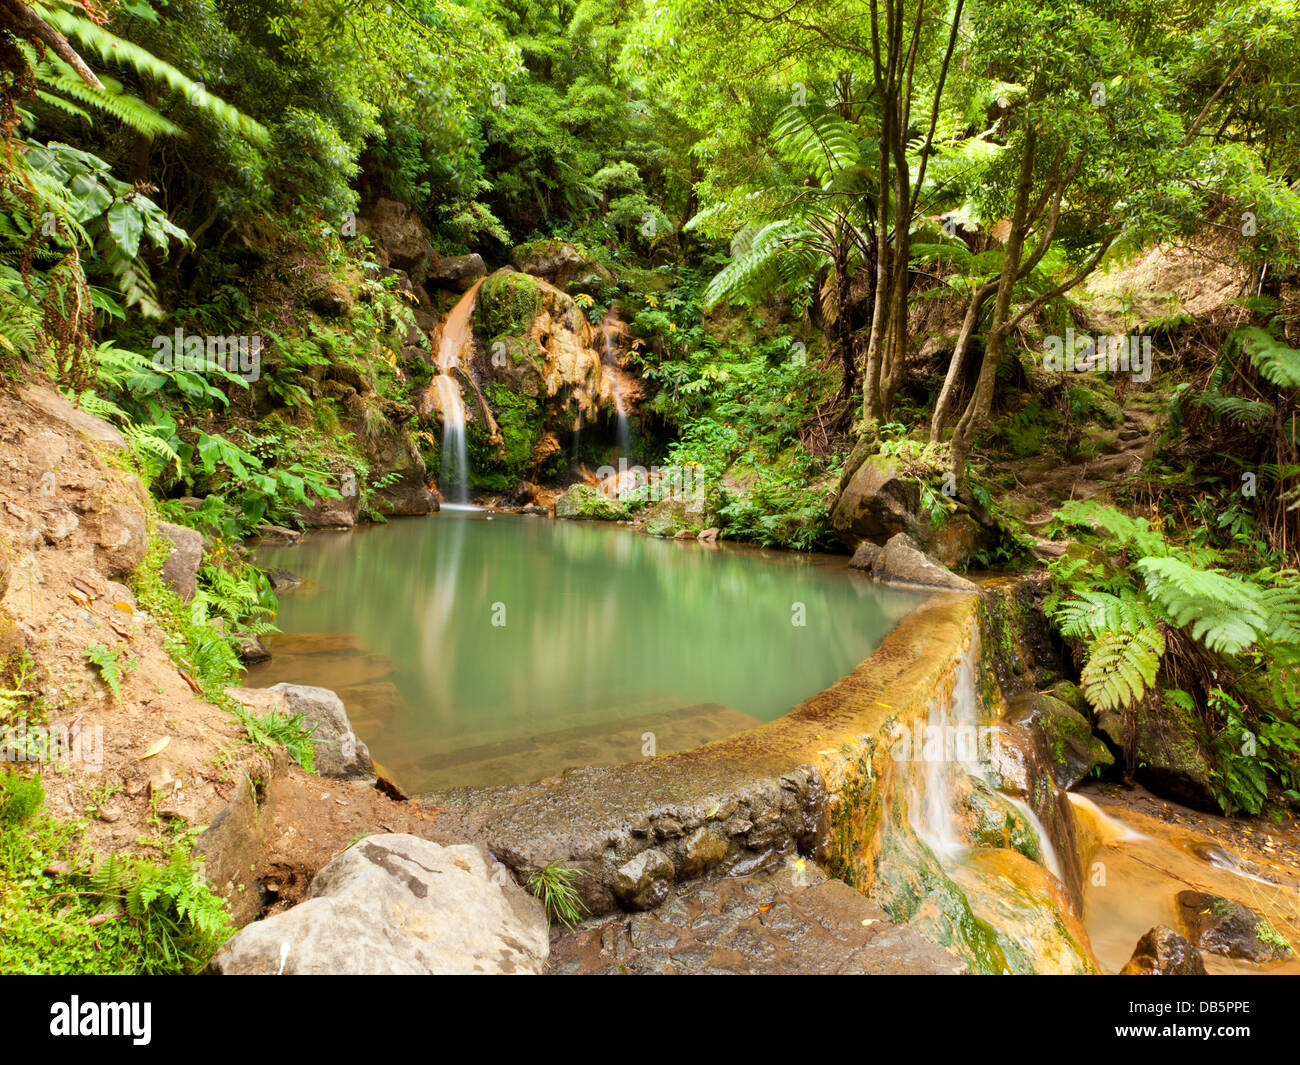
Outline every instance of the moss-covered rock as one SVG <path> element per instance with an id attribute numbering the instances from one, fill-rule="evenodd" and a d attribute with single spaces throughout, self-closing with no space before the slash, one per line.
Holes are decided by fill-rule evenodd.
<path id="1" fill-rule="evenodd" d="M 596 293 L 616 285 L 616 279 L 613 273 L 584 250 L 568 242 L 552 239 L 541 239 L 517 246 L 511 253 L 511 263 L 521 272 L 543 278 L 560 288 L 573 292 Z"/>
<path id="2" fill-rule="evenodd" d="M 1068 704 L 1050 695 L 1029 692 L 1010 699 L 1010 717 L 1013 722 L 1028 724 L 1043 734 L 1051 761 L 1052 774 L 1058 786 L 1067 789 L 1074 787 L 1097 767 L 1107 767 L 1113 764 L 1114 757 L 1103 742 L 1094 735 L 1089 720 Z"/>
<path id="3" fill-rule="evenodd" d="M 509 336 L 528 336 L 533 322 L 542 309 L 542 283 L 535 277 L 512 270 L 501 269 L 488 276 L 480 287 L 475 307 L 475 331 L 490 339 Z"/>
<path id="4" fill-rule="evenodd" d="M 1128 768 L 1136 779 L 1156 794 L 1205 811 L 1218 812 L 1219 807 L 1210 784 L 1212 768 L 1207 754 L 1209 739 L 1203 723 L 1197 714 L 1158 694 L 1151 694 L 1127 715 L 1119 711 L 1103 711 L 1098 717 L 1098 729 L 1116 750 L 1133 752 L 1133 764 Z"/>
<path id="5" fill-rule="evenodd" d="M 627 520 L 630 516 L 628 509 L 623 503 L 608 499 L 594 488 L 587 485 L 575 485 L 555 500 L 556 517 L 561 519 L 618 521 Z"/>

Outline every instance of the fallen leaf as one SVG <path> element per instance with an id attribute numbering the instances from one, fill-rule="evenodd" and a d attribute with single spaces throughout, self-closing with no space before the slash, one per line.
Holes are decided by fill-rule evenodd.
<path id="1" fill-rule="evenodd" d="M 157 755 L 169 745 L 171 737 L 163 736 L 150 745 L 149 749 L 138 758 L 141 760 L 147 759 Z"/>

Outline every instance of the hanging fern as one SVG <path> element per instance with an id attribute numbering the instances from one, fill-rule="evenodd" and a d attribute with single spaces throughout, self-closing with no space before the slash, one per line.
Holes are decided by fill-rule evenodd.
<path id="1" fill-rule="evenodd" d="M 1082 690 L 1091 704 L 1101 710 L 1117 709 L 1134 705 L 1155 685 L 1160 662 L 1165 652 L 1164 636 L 1157 631 L 1145 630 L 1135 633 L 1123 632 L 1106 634 L 1089 646 L 1087 659 L 1080 676 Z"/>
<path id="2" fill-rule="evenodd" d="M 1173 625 L 1180 628 L 1190 627 L 1192 636 L 1212 651 L 1235 654 L 1254 644 L 1259 637 L 1267 633 L 1268 616 L 1259 601 L 1260 589 L 1252 583 L 1220 572 L 1199 569 L 1177 558 L 1165 557 L 1140 559 L 1135 567 L 1145 576 L 1147 594 L 1162 608 Z"/>

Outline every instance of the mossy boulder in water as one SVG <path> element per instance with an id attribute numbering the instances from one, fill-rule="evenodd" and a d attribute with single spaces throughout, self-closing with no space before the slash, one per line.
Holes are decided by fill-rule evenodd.
<path id="1" fill-rule="evenodd" d="M 1293 953 L 1287 941 L 1269 922 L 1246 906 L 1218 896 L 1188 890 L 1178 893 L 1177 902 L 1181 920 L 1191 940 L 1200 950 L 1221 956 L 1243 959 L 1259 963 L 1282 959 Z"/>
<path id="2" fill-rule="evenodd" d="M 555 500 L 556 518 L 576 520 L 599 520 L 614 521 L 627 520 L 630 516 L 627 507 L 622 503 L 608 498 L 589 485 L 575 485 Z"/>
<path id="3" fill-rule="evenodd" d="M 1120 971 L 1120 975 L 1206 975 L 1205 965 L 1199 953 L 1192 943 L 1172 929 L 1164 926 L 1152 927 L 1139 941 L 1130 959 Z"/>
<path id="4" fill-rule="evenodd" d="M 1010 720 L 1027 724 L 1042 733 L 1051 759 L 1052 774 L 1059 788 L 1071 789 L 1097 768 L 1113 765 L 1114 758 L 1103 742 L 1095 736 L 1087 719 L 1072 707 L 1051 695 L 1029 692 L 1010 699 Z"/>

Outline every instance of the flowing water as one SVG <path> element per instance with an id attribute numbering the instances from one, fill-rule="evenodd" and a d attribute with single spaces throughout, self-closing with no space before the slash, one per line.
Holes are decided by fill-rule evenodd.
<path id="1" fill-rule="evenodd" d="M 447 502 L 464 504 L 469 500 L 469 464 L 464 409 L 461 393 L 454 379 L 448 374 L 442 373 L 433 380 L 439 395 L 439 405 L 444 415 L 441 445 L 439 488 Z"/>
<path id="2" fill-rule="evenodd" d="M 1115 973 L 1127 962 L 1139 938 L 1151 927 L 1161 924 L 1182 932 L 1176 897 L 1181 890 L 1194 890 L 1231 899 L 1255 910 L 1300 951 L 1300 863 L 1293 843 L 1280 836 L 1245 860 L 1225 839 L 1230 830 L 1226 819 L 1183 811 L 1180 824 L 1158 819 L 1137 808 L 1145 796 L 1136 788 L 1129 802 L 1117 801 L 1098 788 L 1092 793 L 1104 806 L 1084 795 L 1071 794 L 1085 849 L 1085 925 L 1103 970 Z M 1210 974 L 1300 974 L 1300 952 L 1280 961 L 1262 964 L 1205 953 L 1201 955 Z M 1174 809 L 1167 802 L 1153 808 Z M 1267 829 L 1255 831 L 1268 839 Z"/>
<path id="3" fill-rule="evenodd" d="M 625 458 L 631 462 L 631 430 L 624 397 L 622 393 L 622 377 L 616 373 L 613 377 L 612 397 L 616 418 L 616 441 L 618 449 L 614 459 Z M 623 327 L 616 306 L 612 306 L 607 312 L 602 322 L 603 346 L 603 364 L 612 369 L 618 370 L 618 359 L 619 337 Z"/>
<path id="4" fill-rule="evenodd" d="M 259 550 L 261 564 L 288 568 L 307 580 L 305 587 L 283 596 L 271 662 L 251 670 L 245 682 L 258 687 L 284 681 L 338 690 L 373 756 L 408 791 L 449 785 L 523 782 L 584 764 L 610 764 L 690 748 L 776 718 L 852 670 L 924 596 L 879 585 L 846 569 L 844 560 L 658 540 L 614 527 L 451 509 L 432 517 L 310 537 L 298 547 Z"/>
<path id="5" fill-rule="evenodd" d="M 469 496 L 469 467 L 466 428 L 466 409 L 460 385 L 456 381 L 454 371 L 461 368 L 465 350 L 472 338 L 472 317 L 480 282 L 475 282 L 464 294 L 449 313 L 441 328 L 435 364 L 438 372 L 430 386 L 422 406 L 425 411 L 435 407 L 441 412 L 443 421 L 440 460 L 440 489 L 444 497 L 452 503 L 466 503 Z"/>

